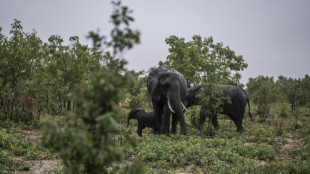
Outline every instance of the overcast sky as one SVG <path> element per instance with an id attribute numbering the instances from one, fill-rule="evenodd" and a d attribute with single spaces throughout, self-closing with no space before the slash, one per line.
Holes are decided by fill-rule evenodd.
<path id="1" fill-rule="evenodd" d="M 241 82 L 245 84 L 249 77 L 256 77 L 261 75 L 278 77 L 280 75 L 296 78 L 303 78 L 305 74 L 310 74 L 310 0 L 304 0 L 191 0 L 126 0 L 122 2 L 135 12 L 131 15 L 136 19 L 132 27 L 141 31 L 141 44 L 126 53 L 125 56 L 129 63 L 127 69 L 146 70 L 153 66 L 157 66 L 159 61 L 164 61 L 169 53 L 164 39 L 172 35 L 182 37 L 189 41 L 193 35 L 199 35 L 203 37 L 208 37 L 212 36 L 215 42 L 221 42 L 235 51 L 237 55 L 243 55 L 245 62 L 249 65 L 247 69 L 241 72 L 242 76 Z M 69 36 L 79 36 L 82 43 L 90 43 L 85 37 L 89 31 L 100 29 L 102 34 L 109 35 L 112 24 L 108 22 L 113 7 L 109 0 L 55 0 L 51 1 L 37 0 L 0 0 L 0 25 L 3 29 L 2 33 L 8 36 L 14 19 L 21 20 L 24 32 L 32 32 L 34 28 L 42 40 L 47 41 L 48 37 L 55 34 L 60 35 L 68 44 Z"/>

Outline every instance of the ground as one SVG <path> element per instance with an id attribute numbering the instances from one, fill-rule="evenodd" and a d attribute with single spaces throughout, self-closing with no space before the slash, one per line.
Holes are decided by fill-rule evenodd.
<path id="1" fill-rule="evenodd" d="M 124 149 L 124 154 L 125 158 L 124 163 L 118 163 L 114 165 L 124 166 L 124 164 L 130 165 L 136 161 L 140 161 L 143 165 L 144 169 L 146 173 L 223 173 L 231 172 L 238 173 L 279 173 L 288 171 L 292 173 L 307 173 L 309 170 L 310 158 L 309 160 L 310 116 L 300 116 L 296 122 L 296 117 L 280 117 L 276 115 L 263 121 L 258 116 L 252 121 L 245 117 L 243 124 L 246 131 L 241 133 L 236 131 L 236 127 L 228 117 L 224 116 L 219 116 L 220 130 L 214 130 L 212 136 L 207 135 L 206 129 L 200 132 L 187 121 L 187 135 L 154 135 L 151 129 L 147 128 L 143 130 L 143 137 L 138 137 L 136 133 L 136 122 L 132 121 L 128 128 L 123 128 L 117 138 L 119 139 L 124 135 L 129 134 L 137 137 L 139 143 L 136 148 L 128 148 Z M 19 129 L 8 128 L 2 129 L 1 136 L 3 141 L 8 141 L 12 146 L 11 150 L 12 162 L 5 164 L 4 169 L 2 167 L 2 173 L 9 173 L 8 171 L 15 173 L 35 174 L 48 173 L 62 173 L 62 165 L 61 161 L 57 155 L 51 153 L 41 145 L 42 138 L 40 134 L 40 129 Z"/>

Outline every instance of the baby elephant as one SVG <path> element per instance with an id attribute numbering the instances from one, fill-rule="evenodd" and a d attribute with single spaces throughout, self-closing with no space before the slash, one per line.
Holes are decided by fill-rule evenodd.
<path id="1" fill-rule="evenodd" d="M 140 136 L 142 136 L 142 130 L 146 127 L 153 128 L 154 132 L 155 132 L 156 127 L 154 118 L 155 120 L 154 112 L 151 112 L 147 113 L 142 109 L 138 108 L 134 108 L 136 109 L 131 110 L 128 116 L 127 124 L 127 128 L 128 127 L 130 119 L 137 119 L 138 123 L 138 127 L 137 134 Z"/>

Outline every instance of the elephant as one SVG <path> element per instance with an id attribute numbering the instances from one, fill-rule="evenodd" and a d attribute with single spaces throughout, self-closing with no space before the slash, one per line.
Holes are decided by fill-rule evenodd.
<path id="1" fill-rule="evenodd" d="M 155 126 L 155 121 L 154 112 L 146 112 L 142 109 L 140 108 L 136 108 L 134 109 L 133 109 L 129 112 L 127 120 L 127 128 L 129 125 L 130 119 L 137 119 L 138 123 L 137 135 L 138 134 L 141 138 L 142 136 L 142 130 L 146 127 L 152 128 L 154 131 L 155 133 L 156 124 Z"/>
<path id="2" fill-rule="evenodd" d="M 246 104 L 248 103 L 248 112 L 251 119 L 252 119 L 252 116 L 250 112 L 250 108 L 249 99 L 245 91 L 239 86 L 231 84 L 223 85 L 225 84 L 214 84 L 211 86 L 215 89 L 219 89 L 223 90 L 223 96 L 231 99 L 229 100 L 224 100 L 223 104 L 219 107 L 221 107 L 219 113 L 224 114 L 229 116 L 235 124 L 237 128 L 237 131 L 243 131 L 244 129 L 242 125 L 242 121 L 244 116 Z M 206 87 L 207 86 L 203 84 L 188 89 L 186 99 L 184 103 L 186 107 L 189 107 L 193 105 L 201 105 L 200 102 L 198 95 L 201 93 L 201 89 Z M 202 105 L 201 108 L 200 113 L 199 124 L 198 129 L 201 130 L 206 119 L 207 115 L 203 110 L 207 108 L 206 106 Z M 213 115 L 212 119 L 212 123 L 215 128 L 219 128 L 218 120 L 216 111 L 214 111 L 212 115 Z M 208 95 L 208 91 L 207 94 L 205 95 Z"/>
<path id="3" fill-rule="evenodd" d="M 172 124 L 171 133 L 176 133 L 176 126 L 179 121 L 181 129 L 180 134 L 186 135 L 186 126 L 183 109 L 186 109 L 183 103 L 182 103 L 186 98 L 187 87 L 187 83 L 183 75 L 171 67 L 167 65 L 162 65 L 157 68 L 151 71 L 147 79 L 147 89 L 151 96 L 155 116 L 156 128 L 156 133 L 165 134 L 169 135 L 170 131 L 170 116 L 172 113 Z"/>

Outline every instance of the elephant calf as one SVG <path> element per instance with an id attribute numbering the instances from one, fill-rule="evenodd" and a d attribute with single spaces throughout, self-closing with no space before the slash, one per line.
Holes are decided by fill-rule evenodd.
<path id="1" fill-rule="evenodd" d="M 154 112 L 146 112 L 142 109 L 138 108 L 131 110 L 128 116 L 127 123 L 127 127 L 128 127 L 130 119 L 137 119 L 138 123 L 138 128 L 137 133 L 141 138 L 142 134 L 142 130 L 146 127 L 152 128 L 154 131 L 155 133 L 156 131 L 156 125 Z"/>

